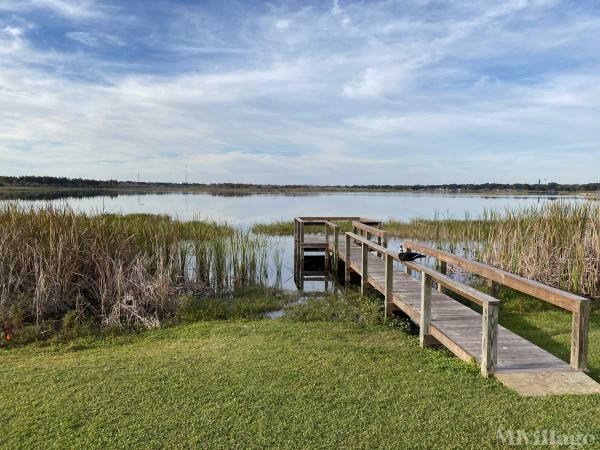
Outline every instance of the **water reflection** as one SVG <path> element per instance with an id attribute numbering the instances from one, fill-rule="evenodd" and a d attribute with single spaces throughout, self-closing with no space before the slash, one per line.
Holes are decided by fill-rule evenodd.
<path id="1" fill-rule="evenodd" d="M 25 203 L 38 204 L 42 202 L 65 203 L 77 210 L 90 213 L 144 213 L 163 214 L 183 220 L 206 219 L 238 225 L 249 225 L 255 223 L 267 223 L 280 220 L 290 221 L 297 216 L 356 216 L 371 217 L 381 220 L 395 219 L 400 220 L 409 220 L 416 217 L 433 218 L 437 216 L 461 219 L 467 215 L 472 218 L 479 216 L 486 210 L 513 207 L 533 206 L 558 199 L 571 202 L 585 202 L 589 200 L 579 196 L 565 196 L 487 195 L 399 192 L 285 193 L 256 194 L 235 192 L 231 193 L 215 192 L 204 193 L 190 192 L 156 192 L 144 194 L 133 192 L 128 195 L 111 193 L 100 195 L 96 192 L 67 191 L 53 192 L 48 191 L 28 194 L 18 193 L 5 194 L 0 201 L 20 199 Z"/>

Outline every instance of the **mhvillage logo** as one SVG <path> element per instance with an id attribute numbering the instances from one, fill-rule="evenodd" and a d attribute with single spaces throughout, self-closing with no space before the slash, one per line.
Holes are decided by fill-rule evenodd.
<path id="1" fill-rule="evenodd" d="M 562 434 L 554 430 L 541 429 L 539 430 L 505 430 L 499 429 L 497 432 L 497 444 L 507 446 L 519 446 L 523 445 L 536 446 L 557 446 L 580 447 L 591 446 L 598 442 L 597 436 L 592 434 Z"/>

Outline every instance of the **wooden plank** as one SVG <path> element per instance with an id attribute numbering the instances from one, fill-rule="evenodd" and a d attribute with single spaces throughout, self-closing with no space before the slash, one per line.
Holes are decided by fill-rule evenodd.
<path id="1" fill-rule="evenodd" d="M 600 393 L 600 385 L 582 372 L 546 372 L 530 373 L 522 372 L 520 373 L 499 373 L 495 376 L 509 388 L 513 389 L 523 396 L 536 396 L 574 394 L 585 394 Z"/>

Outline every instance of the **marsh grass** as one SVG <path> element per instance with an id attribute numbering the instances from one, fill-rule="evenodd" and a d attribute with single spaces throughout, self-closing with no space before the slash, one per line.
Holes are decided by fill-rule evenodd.
<path id="1" fill-rule="evenodd" d="M 16 329 L 27 329 L 40 337 L 52 334 L 66 323 L 93 321 L 108 327 L 155 327 L 174 315 L 180 306 L 180 298 L 185 294 L 222 291 L 242 286 L 264 284 L 267 271 L 269 239 L 254 236 L 248 231 L 210 222 L 180 222 L 164 216 L 148 215 L 89 215 L 78 213 L 67 207 L 47 205 L 36 208 L 11 203 L 0 206 L 0 318 L 5 337 L 12 338 Z"/>
<path id="2" fill-rule="evenodd" d="M 501 211 L 487 210 L 479 219 L 451 220 L 414 220 L 408 223 L 387 223 L 384 228 L 401 237 L 423 240 L 441 248 L 541 282 L 560 289 L 595 298 L 600 297 L 600 205 L 593 202 L 580 203 L 554 202 L 532 207 L 506 209 Z"/>

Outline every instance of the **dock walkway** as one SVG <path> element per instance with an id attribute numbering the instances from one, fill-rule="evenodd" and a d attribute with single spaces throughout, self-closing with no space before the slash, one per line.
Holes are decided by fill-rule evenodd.
<path id="1" fill-rule="evenodd" d="M 589 300 L 545 286 L 509 273 L 412 242 L 405 242 L 406 247 L 437 258 L 439 271 L 416 263 L 406 263 L 399 260 L 396 254 L 387 249 L 385 232 L 375 227 L 376 221 L 353 218 L 354 231 L 340 235 L 336 220 L 341 218 L 296 218 L 295 237 L 297 257 L 301 262 L 306 252 L 322 251 L 326 259 L 333 266 L 343 265 L 346 283 L 350 281 L 350 275 L 355 272 L 361 280 L 361 290 L 364 294 L 369 289 L 374 289 L 384 295 L 386 315 L 392 314 L 394 309 L 402 310 L 414 323 L 420 326 L 420 341 L 422 346 L 443 345 L 458 357 L 466 361 L 476 361 L 484 376 L 494 376 L 523 395 L 600 393 L 600 385 L 584 373 L 587 368 L 587 328 L 589 317 Z M 501 283 L 541 298 L 573 312 L 573 329 L 571 361 L 567 363 L 531 342 L 498 324 L 499 300 L 447 276 L 447 264 L 453 264 L 488 278 L 491 283 Z M 482 314 L 446 294 L 451 291 L 480 306 Z M 304 234 L 305 223 L 326 225 L 323 234 Z"/>

